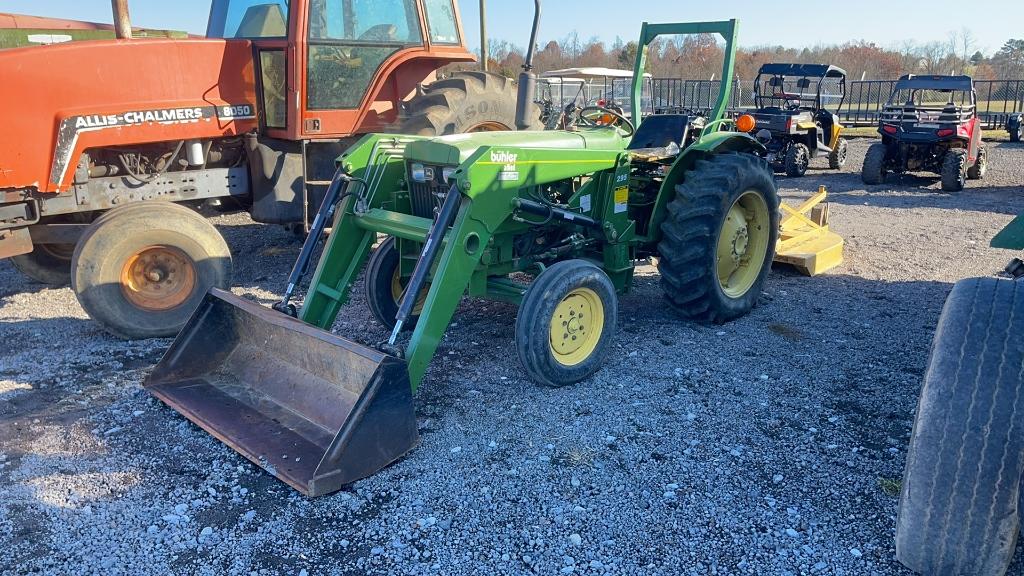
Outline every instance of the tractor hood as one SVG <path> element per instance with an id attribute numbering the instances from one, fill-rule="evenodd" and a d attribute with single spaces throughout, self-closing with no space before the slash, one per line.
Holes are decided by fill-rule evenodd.
<path id="1" fill-rule="evenodd" d="M 412 142 L 408 144 L 404 155 L 407 161 L 414 161 L 434 165 L 456 166 L 461 164 L 482 147 L 521 148 L 550 148 L 564 150 L 623 150 L 630 140 L 617 130 L 608 128 L 592 128 L 576 131 L 562 131 L 488 132 L 450 135 Z"/>

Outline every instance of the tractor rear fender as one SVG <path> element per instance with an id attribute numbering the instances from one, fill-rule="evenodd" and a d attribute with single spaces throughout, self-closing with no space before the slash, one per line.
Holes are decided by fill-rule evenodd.
<path id="1" fill-rule="evenodd" d="M 721 131 L 705 135 L 682 152 L 671 167 L 662 184 L 654 210 L 652 211 L 650 224 L 647 228 L 655 242 L 660 236 L 660 227 L 665 217 L 665 211 L 668 204 L 675 196 L 675 187 L 684 181 L 686 172 L 694 168 L 699 160 L 708 158 L 714 155 L 733 152 L 750 153 L 763 157 L 767 152 L 767 148 L 748 134 L 735 132 Z"/>

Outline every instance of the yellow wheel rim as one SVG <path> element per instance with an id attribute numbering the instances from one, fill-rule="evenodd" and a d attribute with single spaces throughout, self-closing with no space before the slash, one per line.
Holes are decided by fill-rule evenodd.
<path id="1" fill-rule="evenodd" d="M 600 341 L 605 321 L 603 303 L 597 293 L 587 288 L 577 288 L 562 299 L 556 307 L 551 319 L 550 328 L 550 350 L 553 357 L 559 364 L 566 366 L 575 366 L 587 360 L 595 351 Z"/>
<path id="2" fill-rule="evenodd" d="M 721 289 L 729 298 L 738 298 L 746 294 L 755 283 L 761 272 L 767 252 L 771 233 L 768 207 L 762 195 L 755 190 L 748 190 L 735 201 L 727 213 L 717 244 L 717 274 Z"/>
<path id="3" fill-rule="evenodd" d="M 391 286 L 392 295 L 396 304 L 399 303 L 403 294 L 405 287 L 400 274 L 400 269 L 396 266 L 395 270 L 392 277 Z M 430 283 L 424 285 L 417 299 L 412 313 L 417 316 L 421 314 L 426 297 L 429 290 Z"/>

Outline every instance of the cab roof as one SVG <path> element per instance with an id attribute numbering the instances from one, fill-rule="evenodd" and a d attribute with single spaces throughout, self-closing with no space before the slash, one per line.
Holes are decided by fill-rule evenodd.
<path id="1" fill-rule="evenodd" d="M 825 77 L 841 78 L 846 77 L 846 71 L 836 66 L 820 64 L 769 63 L 761 66 L 758 75 L 767 74 L 786 76 Z"/>

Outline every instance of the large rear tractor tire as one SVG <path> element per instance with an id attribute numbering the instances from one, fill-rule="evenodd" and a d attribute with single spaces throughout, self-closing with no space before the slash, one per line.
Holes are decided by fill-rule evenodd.
<path id="1" fill-rule="evenodd" d="M 400 276 L 399 263 L 400 257 L 394 237 L 385 240 L 372 253 L 367 264 L 364 283 L 364 289 L 368 307 L 376 320 L 390 330 L 394 328 L 401 298 L 406 284 Z M 422 309 L 429 287 L 429 282 L 421 291 L 410 319 L 403 327 L 407 330 L 412 330 Z"/>
<path id="2" fill-rule="evenodd" d="M 953 149 L 947 151 L 943 159 L 941 170 L 941 187 L 943 191 L 952 192 L 962 191 L 966 185 L 968 162 L 968 155 L 966 150 L 962 149 Z"/>
<path id="3" fill-rule="evenodd" d="M 885 144 L 881 143 L 874 143 L 867 150 L 862 168 L 862 181 L 868 185 L 878 185 L 884 183 L 888 172 L 886 165 L 887 148 Z"/>
<path id="4" fill-rule="evenodd" d="M 1019 531 L 1019 493 L 1024 464 L 1024 382 L 1020 379 L 1024 360 L 1024 283 L 1007 279 L 977 278 L 959 281 L 948 296 L 936 330 L 907 455 L 896 528 L 896 554 L 900 562 L 920 574 L 998 576 L 1005 573 L 1012 558 Z"/>
<path id="5" fill-rule="evenodd" d="M 515 327 L 515 343 L 520 360 L 528 376 L 536 382 L 549 387 L 562 387 L 584 380 L 600 369 L 612 345 L 617 325 L 617 298 L 614 286 L 604 271 L 588 261 L 575 259 L 556 263 L 540 274 L 529 287 L 519 310 Z"/>
<path id="6" fill-rule="evenodd" d="M 794 177 L 802 177 L 806 172 L 809 166 L 810 158 L 810 152 L 807 146 L 799 142 L 788 147 L 785 157 L 785 172 L 787 176 Z"/>
<path id="7" fill-rule="evenodd" d="M 167 202 L 151 201 L 126 206 L 109 211 L 96 220 L 79 240 L 72 259 L 72 287 L 86 312 L 117 337 L 135 339 L 173 336 L 179 331 L 211 287 L 227 289 L 231 286 L 232 264 L 230 250 L 216 228 L 193 210 Z"/>
<path id="8" fill-rule="evenodd" d="M 848 141 L 844 138 L 839 138 L 835 147 L 829 154 L 829 167 L 832 169 L 840 169 L 845 165 L 848 155 Z"/>
<path id="9" fill-rule="evenodd" d="M 71 260 L 75 245 L 67 244 L 36 244 L 30 253 L 12 257 L 11 262 L 16 269 L 27 277 L 37 282 L 54 287 L 60 287 L 70 284 L 71 278 Z"/>
<path id="10" fill-rule="evenodd" d="M 661 282 L 666 298 L 683 316 L 700 321 L 723 323 L 746 314 L 756 305 L 774 256 L 779 224 L 779 200 L 771 168 L 764 159 L 746 153 L 726 153 L 698 161 L 693 169 L 687 171 L 684 182 L 676 186 L 676 198 L 668 204 L 666 218 L 662 225 L 662 239 L 659 245 Z"/>
<path id="11" fill-rule="evenodd" d="M 472 132 L 516 130 L 517 88 L 512 80 L 500 75 L 481 72 L 458 72 L 450 77 L 427 85 L 422 92 L 406 103 L 399 129 L 401 133 L 415 135 L 432 136 Z M 539 110 L 537 110 L 530 129 L 542 129 Z"/>
<path id="12" fill-rule="evenodd" d="M 987 151 L 985 146 L 979 147 L 977 157 L 974 164 L 969 167 L 967 171 L 967 178 L 973 180 L 982 180 L 987 172 Z"/>

